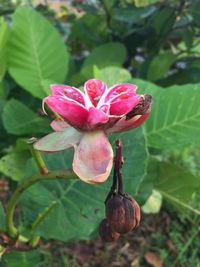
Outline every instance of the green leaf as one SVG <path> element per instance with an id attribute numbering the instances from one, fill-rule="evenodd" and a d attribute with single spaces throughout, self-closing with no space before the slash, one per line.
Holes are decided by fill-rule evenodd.
<path id="1" fill-rule="evenodd" d="M 27 151 L 25 152 L 15 152 L 8 154 L 4 156 L 0 159 L 0 172 L 1 172 L 5 175 L 16 181 L 20 181 L 24 178 L 26 166 L 26 163 L 30 156 L 30 155 Z"/>
<path id="2" fill-rule="evenodd" d="M 29 251 L 21 252 L 13 251 L 7 254 L 6 255 L 4 259 L 4 260 L 6 264 L 5 266 L 8 267 L 32 267 L 39 266 L 40 259 L 40 255 L 39 251 L 35 251 L 35 250 L 33 251 Z"/>
<path id="3" fill-rule="evenodd" d="M 84 62 L 82 67 L 81 72 L 86 78 L 91 78 L 93 75 L 93 69 L 94 65 L 101 69 L 107 66 L 121 66 L 125 60 L 126 58 L 126 49 L 124 45 L 120 43 L 108 43 L 103 45 L 102 45 L 94 49 Z"/>
<path id="4" fill-rule="evenodd" d="M 40 117 L 25 105 L 17 100 L 13 99 L 9 100 L 11 101 L 8 101 L 4 108 L 3 113 L 3 120 L 4 126 L 8 133 L 19 135 L 38 133 L 48 133 L 50 129 L 48 120 L 41 117 Z"/>
<path id="5" fill-rule="evenodd" d="M 200 177 L 197 177 L 188 171 L 181 168 L 181 167 L 168 163 L 160 163 L 160 172 L 155 184 L 155 189 L 159 191 L 163 196 L 165 198 L 171 202 L 176 206 L 179 208 L 186 209 L 190 210 L 200 215 L 200 211 L 194 210 L 188 203 L 191 199 L 193 193 L 198 190 L 200 189 Z"/>
<path id="6" fill-rule="evenodd" d="M 135 6 L 138 7 L 143 7 L 148 6 L 154 4 L 161 1 L 157 0 L 134 0 Z"/>
<path id="7" fill-rule="evenodd" d="M 0 228 L 1 230 L 5 229 L 5 212 L 2 204 L 0 201 Z"/>
<path id="8" fill-rule="evenodd" d="M 200 130 L 200 83 L 195 85 L 173 86 L 165 90 L 159 90 L 154 94 L 153 107 L 150 118 L 145 123 L 149 147 L 150 146 L 163 149 L 169 149 L 184 146 L 190 144 L 200 144 L 200 138 L 199 140 Z"/>
<path id="9" fill-rule="evenodd" d="M 154 190 L 153 189 L 152 193 L 145 203 L 142 207 L 142 211 L 147 214 L 152 213 L 158 213 L 160 210 L 162 203 L 162 196 L 158 191 Z"/>
<path id="10" fill-rule="evenodd" d="M 123 68 L 117 67 L 107 67 L 100 70 L 95 65 L 94 70 L 94 78 L 99 79 L 104 81 L 108 86 L 109 87 L 113 86 L 115 84 L 123 83 L 127 82 L 131 79 L 131 75 L 130 72 Z"/>
<path id="11" fill-rule="evenodd" d="M 170 51 L 165 51 L 154 57 L 149 66 L 148 72 L 147 76 L 149 81 L 155 81 L 164 77 L 172 64 L 176 59 L 176 56 Z"/>
<path id="12" fill-rule="evenodd" d="M 8 65 L 11 76 L 15 79 L 17 83 L 33 95 L 42 99 L 46 94 L 46 92 L 41 83 L 46 80 L 54 80 L 58 83 L 62 83 L 67 75 L 69 57 L 63 41 L 56 29 L 40 14 L 29 7 L 19 7 L 13 15 L 13 25 L 9 42 L 8 51 Z"/>
<path id="13" fill-rule="evenodd" d="M 112 175 L 107 182 L 97 186 L 84 183 L 79 180 L 63 181 L 56 180 L 54 181 L 48 181 L 32 186 L 22 197 L 21 202 L 23 210 L 23 219 L 28 228 L 37 217 L 39 213 L 43 213 L 45 209 L 51 208 L 52 204 L 55 205 L 43 222 L 36 228 L 35 233 L 47 238 L 52 238 L 65 241 L 75 239 L 89 239 L 97 228 L 100 221 L 105 217 L 104 212 L 104 201 L 107 195 L 111 185 Z M 146 173 L 146 163 L 148 155 L 147 152 L 142 128 L 121 134 L 117 134 L 110 139 L 113 144 L 115 138 L 122 138 L 124 146 L 124 153 L 125 161 L 123 169 L 124 182 L 127 192 L 134 196 L 138 189 L 139 185 L 142 181 Z M 50 169 L 65 169 L 71 167 L 73 153 L 69 150 L 55 154 L 46 154 L 45 159 Z M 33 171 L 33 165 L 28 165 L 28 169 Z"/>
<path id="14" fill-rule="evenodd" d="M 1 16 L 0 21 L 0 81 L 2 81 L 6 71 L 7 66 L 6 59 L 6 47 L 10 31 L 10 30 L 7 23 Z"/>

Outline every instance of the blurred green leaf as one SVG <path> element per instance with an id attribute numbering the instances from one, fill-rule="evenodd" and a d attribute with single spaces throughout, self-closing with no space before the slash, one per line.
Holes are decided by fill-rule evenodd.
<path id="1" fill-rule="evenodd" d="M 4 259 L 6 265 L 4 266 L 9 267 L 34 267 L 39 266 L 40 259 L 40 255 L 39 251 L 29 251 L 21 252 L 13 251 L 7 254 L 6 255 Z"/>
<path id="2" fill-rule="evenodd" d="M 191 199 L 193 193 L 198 190 L 200 189 L 200 177 L 197 177 L 188 171 L 178 166 L 168 163 L 163 163 L 160 163 L 160 172 L 155 184 L 155 188 L 162 194 L 164 198 L 171 202 L 177 207 L 183 209 L 187 209 L 191 210 L 193 209 L 188 203 Z M 200 211 L 196 212 L 200 215 Z"/>
<path id="3" fill-rule="evenodd" d="M 189 12 L 193 18 L 194 22 L 199 26 L 200 26 L 200 3 L 199 1 L 195 1 L 197 2 L 194 2 L 191 6 L 189 10 Z"/>
<path id="4" fill-rule="evenodd" d="M 174 8 L 167 6 L 166 7 L 158 9 L 156 14 L 153 16 L 151 21 L 151 25 L 155 30 L 157 35 L 161 35 L 162 36 L 168 33 L 169 33 L 174 22 L 176 17 L 175 14 L 175 8 Z"/>
<path id="5" fill-rule="evenodd" d="M 91 12 L 89 13 L 87 12 L 82 16 L 78 19 L 76 19 L 72 25 L 71 38 L 73 41 L 73 46 L 74 50 L 75 48 L 79 51 L 82 44 L 84 44 L 91 49 L 92 48 L 97 47 L 95 46 L 100 45 L 107 41 L 107 30 L 108 32 L 105 16 L 102 14 L 94 14 L 94 10 L 91 14 Z M 78 45 L 80 41 L 81 45 Z"/>
<path id="6" fill-rule="evenodd" d="M 7 23 L 3 18 L 2 16 L 0 19 L 0 80 L 1 82 L 5 74 L 7 66 L 6 57 L 6 47 L 10 31 L 10 30 Z"/>
<path id="7" fill-rule="evenodd" d="M 107 67 L 100 70 L 95 65 L 94 70 L 94 78 L 102 80 L 110 87 L 115 84 L 123 83 L 127 82 L 132 78 L 130 73 L 128 70 L 118 67 Z"/>
<path id="8" fill-rule="evenodd" d="M 3 122 L 4 126 L 8 133 L 19 135 L 38 133 L 48 133 L 50 129 L 49 123 L 48 119 L 47 119 L 40 117 L 25 105 L 17 100 L 13 99 L 9 100 L 11 101 L 8 101 L 4 108 L 3 113 Z"/>
<path id="9" fill-rule="evenodd" d="M 137 8 L 138 7 L 142 7 L 147 6 L 160 2 L 159 0 L 134 0 L 134 2 Z"/>
<path id="10" fill-rule="evenodd" d="M 121 66 L 125 60 L 126 58 L 126 49 L 123 44 L 119 43 L 108 43 L 104 45 L 102 45 L 94 49 L 84 62 L 82 67 L 81 72 L 86 78 L 91 78 L 93 75 L 93 69 L 94 65 L 101 69 L 107 66 Z"/>
<path id="11" fill-rule="evenodd" d="M 0 172 L 9 177 L 13 180 L 17 181 L 21 181 L 24 177 L 25 176 L 26 164 L 27 160 L 30 158 L 30 154 L 26 151 L 22 151 L 24 152 L 14 152 L 6 155 L 1 158 L 0 159 Z"/>
<path id="12" fill-rule="evenodd" d="M 160 210 L 162 203 L 162 196 L 158 191 L 154 190 L 153 190 L 151 195 L 149 197 L 145 203 L 142 207 L 142 211 L 147 214 L 152 213 L 158 213 Z"/>
<path id="13" fill-rule="evenodd" d="M 24 214 L 24 218 L 26 225 L 30 225 L 39 213 L 43 212 L 45 208 L 50 207 L 53 203 L 57 203 L 54 209 L 52 209 L 48 216 L 36 229 L 36 233 L 41 235 L 46 238 L 52 238 L 62 240 L 64 241 L 74 239 L 89 239 L 98 226 L 98 224 L 104 216 L 104 201 L 110 188 L 112 178 L 110 177 L 109 181 L 98 186 L 86 184 L 79 180 L 63 181 L 56 180 L 54 181 L 41 183 L 33 186 L 22 196 L 22 206 Z M 148 154 L 147 153 L 143 132 L 141 128 L 129 132 L 113 135 L 110 142 L 114 143 L 114 139 L 118 138 L 122 138 L 123 141 L 125 162 L 124 165 L 123 172 L 125 187 L 128 193 L 135 195 L 138 189 L 139 185 L 142 181 L 146 173 L 146 167 Z M 67 151 L 55 154 L 46 154 L 44 158 L 50 169 L 63 169 L 70 168 L 72 159 L 72 154 L 69 150 Z M 33 165 L 27 167 L 30 172 L 31 166 L 33 171 Z M 56 227 L 51 226 L 56 225 Z"/>
<path id="14" fill-rule="evenodd" d="M 200 144 L 200 138 L 199 140 L 200 130 L 200 84 L 193 85 L 189 85 L 179 86 L 173 86 L 166 89 L 158 91 L 153 94 L 154 98 L 153 102 L 151 115 L 145 124 L 149 147 L 150 146 L 163 149 L 169 149 L 186 145 L 193 144 Z"/>
<path id="15" fill-rule="evenodd" d="M 154 57 L 149 66 L 147 77 L 148 77 L 148 80 L 153 81 L 160 80 L 158 79 L 164 78 L 165 75 L 169 69 L 176 59 L 176 57 L 172 52 L 168 50 L 167 52 L 167 50 L 163 52 Z"/>
<path id="16" fill-rule="evenodd" d="M 5 212 L 2 204 L 0 201 L 0 228 L 1 230 L 5 229 Z"/>
<path id="17" fill-rule="evenodd" d="M 54 80 L 58 83 L 63 83 L 67 73 L 69 57 L 67 51 L 67 50 L 61 37 L 55 28 L 41 15 L 29 7 L 22 7 L 17 9 L 13 16 L 13 25 L 9 42 L 8 51 L 8 66 L 10 74 L 16 81 L 16 82 L 33 95 L 42 99 L 46 94 L 46 92 L 41 83 L 46 80 Z"/>

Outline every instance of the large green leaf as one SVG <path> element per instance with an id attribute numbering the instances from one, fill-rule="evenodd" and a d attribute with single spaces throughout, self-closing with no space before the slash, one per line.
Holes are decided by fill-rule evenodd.
<path id="1" fill-rule="evenodd" d="M 174 61 L 176 60 L 176 56 L 169 50 L 170 51 L 165 51 L 159 54 L 155 57 L 154 57 L 149 66 L 147 77 L 149 81 L 155 81 L 159 79 L 164 78 L 165 75 Z"/>
<path id="2" fill-rule="evenodd" d="M 157 90 L 154 96 L 153 107 L 152 112 L 150 117 L 145 124 L 146 128 L 147 136 L 149 145 L 153 147 L 160 148 L 170 149 L 171 148 L 178 147 L 190 144 L 200 144 L 200 138 L 199 140 L 200 130 L 200 83 L 195 85 L 174 86 L 163 90 Z"/>
<path id="3" fill-rule="evenodd" d="M 148 6 L 154 4 L 161 1 L 157 0 L 134 0 L 134 2 L 136 6 L 137 7 L 141 7 Z"/>
<path id="4" fill-rule="evenodd" d="M 4 126 L 8 133 L 14 134 L 17 135 L 29 134 L 38 133 L 48 133 L 50 129 L 49 125 L 49 121 L 45 118 L 40 117 L 25 105 L 17 100 L 13 99 L 9 100 L 11 101 L 8 101 L 4 108 L 3 113 L 3 120 Z"/>
<path id="5" fill-rule="evenodd" d="M 6 267 L 32 267 L 39 266 L 40 259 L 40 255 L 39 251 L 29 251 L 21 252 L 13 251 L 9 253 L 3 258 L 4 264 L 3 267 L 5 266 Z"/>
<path id="6" fill-rule="evenodd" d="M 24 177 L 25 170 L 27 161 L 30 156 L 30 154 L 26 151 L 22 151 L 24 152 L 14 152 L 6 155 L 1 158 L 0 159 L 0 172 L 14 180 L 19 181 L 23 179 Z"/>
<path id="7" fill-rule="evenodd" d="M 95 64 L 99 69 L 109 66 L 121 66 L 125 60 L 126 58 L 126 49 L 124 45 L 120 43 L 109 43 L 102 45 L 94 49 L 91 53 L 86 59 L 83 64 L 81 72 L 86 78 L 91 78 L 93 75 L 93 68 Z"/>
<path id="8" fill-rule="evenodd" d="M 156 190 L 158 190 L 163 196 L 165 198 L 171 202 L 176 206 L 179 208 L 182 208 L 190 210 L 200 215 L 200 211 L 193 209 L 188 203 L 191 199 L 192 195 L 195 191 L 200 190 L 200 177 L 197 177 L 188 171 L 178 166 L 168 163 L 160 163 L 159 169 L 160 169 L 159 175 L 157 178 L 155 185 Z"/>
<path id="9" fill-rule="evenodd" d="M 50 212 L 43 222 L 36 228 L 35 233 L 39 234 L 46 238 L 52 238 L 61 240 L 82 239 L 88 239 L 98 226 L 98 224 L 104 217 L 104 201 L 109 190 L 112 178 L 107 182 L 97 186 L 84 183 L 79 180 L 63 181 L 56 180 L 51 182 L 47 181 L 33 186 L 23 195 L 21 204 L 23 208 L 24 220 L 27 225 L 31 225 L 32 221 L 37 217 L 39 213 L 43 213 L 46 208 L 51 208 Z M 124 151 L 125 163 L 123 169 L 124 180 L 126 191 L 132 195 L 135 195 L 138 189 L 139 185 L 142 181 L 146 172 L 146 167 L 147 153 L 142 128 L 136 130 L 113 136 L 111 142 L 113 143 L 115 138 L 122 138 L 124 146 Z M 49 154 L 44 156 L 50 169 L 65 169 L 71 166 L 72 156 L 72 152 L 70 156 L 70 150 L 56 154 Z M 31 168 L 29 164 L 29 172 Z"/>
<path id="10" fill-rule="evenodd" d="M 131 75 L 129 71 L 123 68 L 117 67 L 107 67 L 102 69 L 98 69 L 95 65 L 94 70 L 94 78 L 102 80 L 110 87 L 116 84 L 127 82 L 131 79 Z"/>
<path id="11" fill-rule="evenodd" d="M 6 71 L 7 64 L 6 63 L 6 47 L 9 35 L 10 30 L 8 26 L 7 22 L 5 22 L 3 18 L 0 18 L 0 80 L 1 82 L 3 78 Z"/>
<path id="12" fill-rule="evenodd" d="M 20 85 L 36 97 L 42 98 L 46 95 L 46 91 L 43 89 L 42 82 L 45 80 L 53 80 L 58 83 L 62 83 L 66 77 L 68 66 L 68 61 L 69 59 L 67 51 L 63 41 L 61 37 L 55 28 L 41 15 L 29 7 L 22 7 L 17 9 L 13 16 L 13 25 L 9 42 L 8 51 L 9 60 L 8 58 L 9 71 L 11 75 L 16 81 Z"/>
<path id="13" fill-rule="evenodd" d="M 1 230 L 5 229 L 5 212 L 2 204 L 0 201 L 0 228 Z"/>

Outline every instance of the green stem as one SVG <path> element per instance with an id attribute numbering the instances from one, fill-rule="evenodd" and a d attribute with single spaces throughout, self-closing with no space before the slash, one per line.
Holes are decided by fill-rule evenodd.
<path id="1" fill-rule="evenodd" d="M 48 172 L 49 172 L 47 167 L 39 151 L 35 150 L 31 144 L 30 148 L 32 155 L 34 158 L 37 164 L 41 174 L 48 174 Z"/>
<path id="2" fill-rule="evenodd" d="M 36 173 L 32 175 L 32 176 L 21 183 L 15 191 L 10 200 L 8 204 L 6 215 L 6 226 L 8 235 L 13 238 L 17 238 L 18 234 L 17 228 L 15 226 L 13 221 L 15 208 L 18 202 L 20 197 L 24 191 L 34 184 L 40 181 L 50 180 L 55 179 L 73 179 L 78 177 L 70 170 L 62 171 L 64 170 L 60 171 L 53 171 L 49 173 L 44 175 L 40 173 Z"/>

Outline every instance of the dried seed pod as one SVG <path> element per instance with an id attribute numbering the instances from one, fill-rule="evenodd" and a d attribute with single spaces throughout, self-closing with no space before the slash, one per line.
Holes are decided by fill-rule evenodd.
<path id="1" fill-rule="evenodd" d="M 130 231 L 139 225 L 140 217 L 140 208 L 136 201 L 133 198 L 126 194 L 122 195 L 120 194 L 116 194 L 118 195 L 113 195 L 106 203 L 106 217 L 112 231 L 122 234 L 124 234 Z"/>
<path id="2" fill-rule="evenodd" d="M 99 227 L 99 234 L 102 240 L 102 241 L 107 242 L 112 242 L 118 240 L 120 236 L 120 234 L 112 231 L 111 230 L 108 222 L 107 219 L 103 219 L 100 224 Z"/>
<path id="3" fill-rule="evenodd" d="M 135 199 L 130 196 L 128 196 L 129 200 L 131 201 L 134 208 L 134 210 L 135 224 L 133 228 L 133 229 L 138 227 L 140 222 L 141 216 L 141 212 L 140 207 L 136 201 Z"/>

